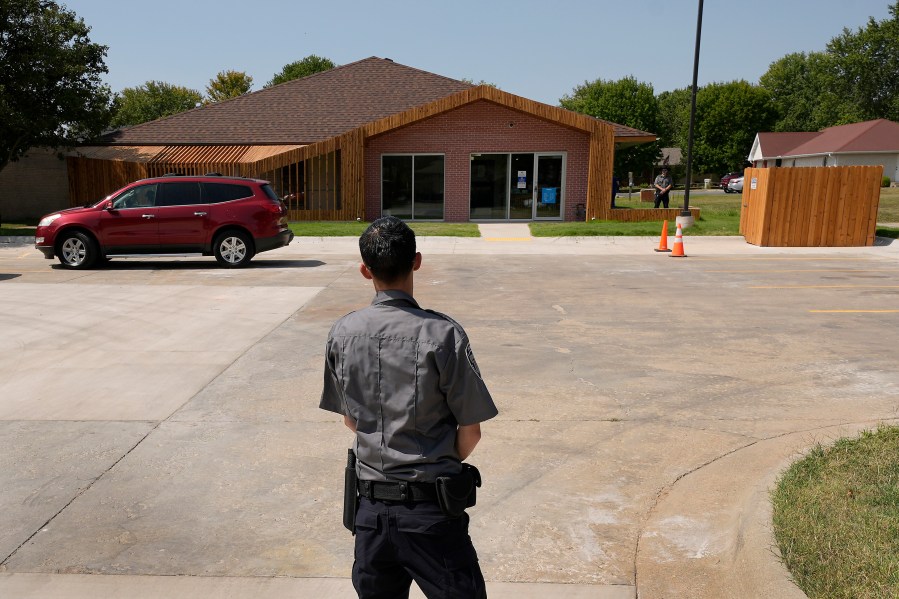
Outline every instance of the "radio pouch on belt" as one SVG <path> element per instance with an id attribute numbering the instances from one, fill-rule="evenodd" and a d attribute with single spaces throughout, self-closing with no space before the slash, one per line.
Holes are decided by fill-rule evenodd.
<path id="1" fill-rule="evenodd" d="M 446 516 L 454 518 L 461 516 L 466 508 L 474 506 L 476 502 L 476 489 L 481 486 L 481 477 L 477 468 L 469 464 L 463 463 L 463 470 L 458 474 L 450 476 L 437 477 L 436 486 L 438 501 L 442 511 Z"/>
<path id="2" fill-rule="evenodd" d="M 357 489 L 356 458 L 353 449 L 349 449 L 345 471 L 344 505 L 343 506 L 343 524 L 351 533 L 355 534 L 355 521 L 356 513 L 359 503 L 359 497 Z"/>

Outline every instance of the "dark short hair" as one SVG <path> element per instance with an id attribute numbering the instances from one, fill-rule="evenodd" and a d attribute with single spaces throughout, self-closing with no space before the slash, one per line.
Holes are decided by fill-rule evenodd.
<path id="1" fill-rule="evenodd" d="M 389 283 L 393 282 L 408 274 L 412 270 L 416 252 L 415 234 L 405 222 L 395 216 L 386 216 L 373 221 L 362 234 L 359 239 L 359 244 L 362 260 L 371 272 L 377 279 Z"/>

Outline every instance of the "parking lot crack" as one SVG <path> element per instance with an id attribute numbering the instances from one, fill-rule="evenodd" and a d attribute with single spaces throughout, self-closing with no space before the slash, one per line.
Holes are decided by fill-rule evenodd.
<path id="1" fill-rule="evenodd" d="M 128 456 L 150 436 L 164 421 L 158 421 L 136 442 L 114 462 L 82 488 L 61 508 L 40 526 L 9 554 L 0 561 L 0 571 L 3 571 L 9 560 L 13 558 L 20 549 L 26 545 L 36 536 L 45 529 L 72 504 L 89 490 L 102 478 L 111 471 Z"/>

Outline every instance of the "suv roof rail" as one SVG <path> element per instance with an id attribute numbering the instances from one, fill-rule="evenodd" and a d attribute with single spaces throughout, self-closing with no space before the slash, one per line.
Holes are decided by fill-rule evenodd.
<path id="1" fill-rule="evenodd" d="M 216 172 L 208 172 L 203 176 L 214 176 L 221 177 L 223 176 L 222 173 Z"/>
<path id="2" fill-rule="evenodd" d="M 180 176 L 185 176 L 181 173 L 173 172 L 169 173 L 166 173 L 161 176 L 165 177 Z"/>

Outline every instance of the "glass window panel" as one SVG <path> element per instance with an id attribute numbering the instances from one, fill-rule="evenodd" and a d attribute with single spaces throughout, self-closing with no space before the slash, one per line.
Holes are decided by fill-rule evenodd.
<path id="1" fill-rule="evenodd" d="M 203 203 L 213 204 L 251 197 L 253 196 L 253 191 L 249 186 L 233 184 L 211 183 L 202 183 L 203 197 Z M 266 185 L 267 193 L 271 199 L 278 199 L 270 187 Z"/>
<path id="2" fill-rule="evenodd" d="M 478 220 L 483 219 L 506 219 L 506 208 L 509 154 L 482 154 L 471 156 L 470 218 Z"/>
<path id="3" fill-rule="evenodd" d="M 402 219 L 411 219 L 413 215 L 412 170 L 413 156 L 382 156 L 382 215 L 388 216 L 392 215 Z"/>
<path id="4" fill-rule="evenodd" d="M 156 202 L 156 206 L 169 206 L 201 204 L 200 184 L 197 182 L 174 182 L 172 183 L 163 183 L 159 184 L 158 196 Z"/>
<path id="5" fill-rule="evenodd" d="M 444 156 L 435 156 L 419 155 L 414 157 L 414 218 L 440 220 L 444 219 Z"/>
<path id="6" fill-rule="evenodd" d="M 145 185 L 134 188 L 120 195 L 114 200 L 113 205 L 114 209 L 143 208 L 156 206 L 156 194 L 157 184 Z"/>

